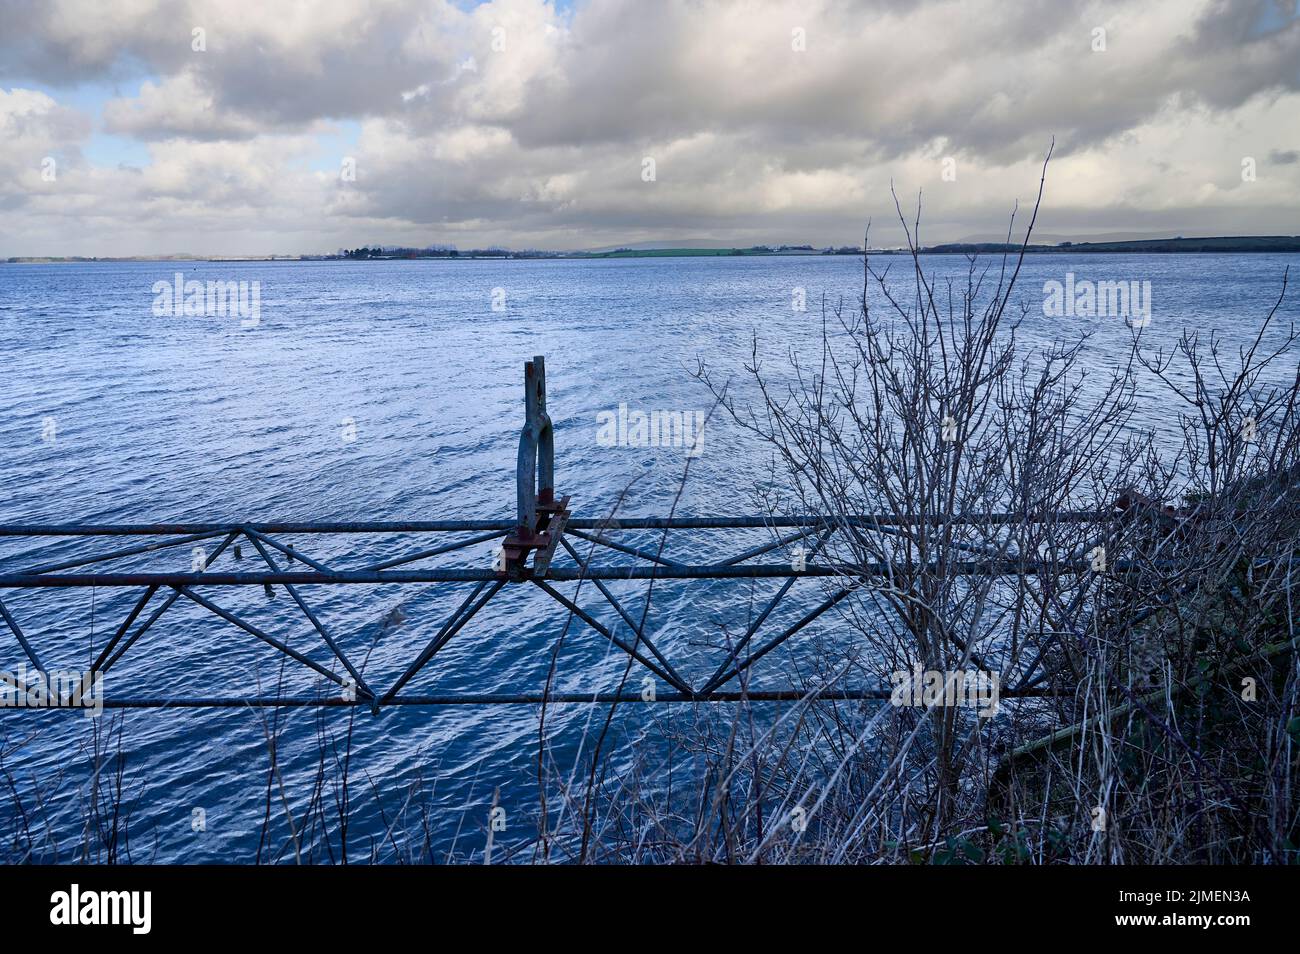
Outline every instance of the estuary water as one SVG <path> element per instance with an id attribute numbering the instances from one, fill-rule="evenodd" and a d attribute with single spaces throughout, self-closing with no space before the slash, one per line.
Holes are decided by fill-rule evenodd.
<path id="1" fill-rule="evenodd" d="M 767 453 L 720 416 L 712 419 L 679 500 L 674 490 L 686 459 L 682 447 L 604 446 L 596 426 L 602 411 L 707 413 L 712 397 L 691 374 L 701 356 L 734 380 L 742 400 L 753 339 L 773 367 L 818 341 L 823 301 L 853 307 L 861 292 L 862 260 L 845 256 L 594 260 L 0 264 L 0 523 L 416 520 L 512 517 L 524 361 L 546 355 L 549 411 L 555 423 L 557 486 L 578 516 L 691 514 L 750 514 Z M 122 753 L 132 861 L 237 862 L 256 858 L 268 796 L 267 719 L 275 718 L 285 798 L 301 813 L 320 763 L 318 732 L 348 727 L 345 710 L 261 712 L 237 709 L 136 711 L 92 721 L 77 713 L 0 710 L 0 762 L 22 800 L 0 795 L 0 831 L 11 846 L 19 829 L 50 831 L 64 844 L 77 843 L 92 770 L 95 725 L 104 750 Z M 495 796 L 510 822 L 495 843 L 508 853 L 535 835 L 538 728 L 535 706 L 392 709 L 354 715 L 349 754 L 353 778 L 351 836 L 363 856 L 377 843 L 380 857 L 476 857 Z M 1046 282 L 1149 282 L 1149 340 L 1171 343 L 1185 326 L 1244 343 L 1278 297 L 1284 269 L 1300 257 L 1280 255 L 1029 256 L 1019 280 L 1024 348 L 1089 330 L 1088 366 L 1102 372 L 1128 348 L 1130 328 L 1117 316 L 1043 314 Z M 417 693 L 540 692 L 555 654 L 557 688 L 574 691 L 612 690 L 624 668 L 618 652 L 539 593 L 509 586 L 411 684 Z M 103 688 L 108 697 L 311 694 L 318 680 L 250 636 L 182 599 L 109 671 Z M 467 585 L 304 588 L 303 595 L 373 684 L 388 687 L 470 589 Z M 139 590 L 5 590 L 0 596 L 49 668 L 83 669 L 129 610 Z M 697 681 L 716 666 L 718 631 L 777 588 L 762 582 L 657 585 L 648 630 L 661 650 Z M 324 663 L 330 657 L 288 596 L 210 587 L 208 595 Z M 257 316 L 160 314 L 158 283 L 173 283 L 182 280 L 258 283 Z M 644 739 L 686 725 L 692 707 L 624 707 L 609 734 L 616 766 Z M 353 566 L 419 546 L 402 536 L 362 537 L 334 547 L 302 534 L 285 540 L 316 559 Z M 567 704 L 547 716 L 556 764 L 571 764 L 603 710 Z M 84 543 L 0 541 L 0 565 L 8 572 L 86 553 Z M 797 666 L 801 635 L 754 668 L 752 688 L 781 688 Z M 127 559 L 114 567 L 189 568 L 190 547 Z M 276 789 L 267 858 L 292 860 Z M 1154 391 L 1139 424 L 1171 429 L 1175 407 Z M 487 542 L 443 559 L 442 565 L 489 567 L 494 547 Z M 14 671 L 23 660 L 17 640 L 0 626 L 0 669 Z M 781 608 L 771 626 L 796 619 L 818 596 L 813 591 Z M 675 559 L 702 556 L 706 543 L 697 535 L 669 545 Z M 939 276 L 964 274 L 964 259 L 938 256 L 926 262 Z M 422 793 L 393 838 L 384 839 L 417 780 Z M 612 626 L 617 617 L 588 590 L 581 601 Z M 1300 316 L 1292 293 L 1270 340 Z M 38 837 L 38 860 L 56 860 L 50 840 Z M 644 586 L 615 588 L 635 608 Z M 899 256 L 887 263 L 905 280 L 911 262 Z M 259 555 L 245 544 L 242 568 L 253 569 Z M 769 538 L 759 531 L 736 540 L 755 546 Z"/>

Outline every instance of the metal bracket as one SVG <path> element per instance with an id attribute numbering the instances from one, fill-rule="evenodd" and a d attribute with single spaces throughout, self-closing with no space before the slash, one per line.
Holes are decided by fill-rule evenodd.
<path id="1" fill-rule="evenodd" d="M 535 576 L 541 578 L 546 577 L 552 560 L 560 542 L 570 515 L 567 506 L 569 498 L 567 494 L 557 505 L 549 520 L 541 530 L 540 535 L 546 539 L 545 546 L 540 549 L 534 559 L 533 571 Z"/>
<path id="2" fill-rule="evenodd" d="M 567 518 L 567 496 L 557 505 L 554 487 L 554 441 L 553 426 L 546 409 L 546 397 L 544 357 L 539 355 L 525 365 L 525 424 L 520 437 L 517 465 L 517 524 L 513 534 L 503 541 L 504 574 L 511 579 L 523 579 L 528 575 L 526 561 L 529 550 L 536 549 L 548 554 L 539 570 L 544 574 L 559 537 L 547 532 L 557 517 L 562 517 L 556 529 L 561 530 Z"/>

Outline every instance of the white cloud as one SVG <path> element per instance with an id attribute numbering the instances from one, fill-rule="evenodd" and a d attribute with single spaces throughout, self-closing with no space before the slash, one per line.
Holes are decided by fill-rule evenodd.
<path id="1" fill-rule="evenodd" d="M 142 139 L 173 138 L 179 137 L 205 140 L 226 139 L 246 139 L 257 135 L 261 128 L 258 123 L 238 113 L 219 111 L 216 107 L 214 95 L 201 84 L 192 71 L 187 71 L 166 79 L 160 85 L 146 80 L 135 99 L 117 98 L 104 105 L 105 129 L 110 133 L 134 136 Z"/>
<path id="2" fill-rule="evenodd" d="M 55 1 L 21 6 L 0 46 L 0 169 L 9 174 L 0 192 L 6 213 L 0 254 L 197 250 L 265 252 L 315 251 L 365 241 L 567 247 L 685 236 L 820 243 L 857 241 L 867 217 L 874 217 L 873 240 L 890 241 L 891 181 L 908 202 L 923 187 L 931 241 L 998 234 L 1014 199 L 1032 197 L 1042 153 L 1055 135 L 1057 146 L 1040 227 L 1061 234 L 1126 230 L 1194 233 L 1293 231 L 1300 203 L 1300 163 L 1279 160 L 1300 147 L 1300 19 L 1279 25 L 1270 0 L 1227 4 L 1209 0 L 1033 0 L 1012 10 L 993 0 L 656 3 L 592 0 L 566 16 L 540 0 L 494 0 L 465 11 L 444 0 L 330 1 L 286 5 L 270 17 L 255 0 L 116 0 L 112 3 Z M 74 86 L 89 79 L 139 91 L 104 104 L 102 131 L 147 143 L 151 162 L 140 171 L 91 168 L 81 158 L 90 120 L 22 82 Z M 340 156 L 322 154 L 313 137 L 341 118 L 359 121 L 356 182 L 339 181 Z M 41 156 L 61 154 L 71 170 L 54 185 L 38 180 Z M 1242 182 L 1241 159 L 1257 159 L 1258 179 Z M 645 156 L 656 159 L 657 182 L 640 179 Z M 206 30 L 206 51 L 191 49 L 192 28 Z M 940 178 L 944 157 L 956 160 L 956 181 Z M 1106 29 L 1106 51 L 1092 50 L 1095 28 Z M 802 29 L 806 50 L 791 47 L 794 29 Z"/>

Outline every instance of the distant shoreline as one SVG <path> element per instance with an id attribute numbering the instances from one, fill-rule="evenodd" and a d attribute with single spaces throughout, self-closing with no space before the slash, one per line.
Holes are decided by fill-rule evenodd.
<path id="1" fill-rule="evenodd" d="M 392 252 L 364 249 L 359 250 L 376 254 L 355 255 L 173 256 L 84 257 L 16 256 L 2 260 L 6 264 L 162 262 L 185 263 L 368 261 L 585 260 L 639 258 L 760 257 L 796 257 L 861 256 L 865 251 L 860 247 L 814 249 L 809 246 L 754 246 L 746 248 L 707 248 L 619 249 L 595 252 L 562 252 L 494 250 L 400 250 Z M 1222 237 L 1153 239 L 1111 242 L 1066 242 L 1053 245 L 1028 245 L 1025 252 L 1036 254 L 1209 254 L 1238 253 L 1300 253 L 1300 236 L 1226 236 Z M 1020 245 L 1001 243 L 949 243 L 921 248 L 921 255 L 983 255 L 1019 252 Z M 908 249 L 874 248 L 866 251 L 871 255 L 908 255 Z"/>

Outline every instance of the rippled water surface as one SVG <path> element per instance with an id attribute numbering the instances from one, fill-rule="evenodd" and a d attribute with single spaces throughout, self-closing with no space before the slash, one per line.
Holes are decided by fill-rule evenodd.
<path id="1" fill-rule="evenodd" d="M 152 285 L 175 278 L 175 263 L 0 265 L 0 523 L 506 518 L 512 515 L 524 360 L 546 355 L 550 412 L 556 423 L 557 486 L 580 516 L 603 516 L 622 495 L 621 513 L 666 515 L 683 460 L 679 452 L 598 446 L 595 416 L 607 409 L 708 410 L 710 396 L 690 374 L 699 355 L 731 372 L 748 358 L 752 334 L 775 367 L 787 351 L 812 348 L 820 329 L 821 302 L 854 301 L 860 292 L 861 260 L 819 257 L 454 262 L 193 263 L 179 267 L 187 279 L 260 282 L 261 317 L 255 329 L 230 318 L 156 318 Z M 433 857 L 480 850 L 494 788 L 513 823 L 497 844 L 527 842 L 535 806 L 536 710 L 520 707 L 389 710 L 357 715 L 351 741 L 356 843 L 383 835 L 415 778 L 423 779 Z M 121 724 L 121 748 L 127 757 L 132 856 L 137 860 L 252 860 L 266 807 L 267 747 L 262 714 L 238 710 L 129 712 Z M 1031 256 L 1022 274 L 1025 348 L 1087 327 L 1089 367 L 1102 371 L 1128 347 L 1129 330 L 1117 319 L 1046 319 L 1040 308 L 1046 279 L 1145 280 L 1152 282 L 1152 341 L 1172 340 L 1184 325 L 1242 342 L 1275 301 L 1290 255 L 1184 256 Z M 229 696 L 313 692 L 312 673 L 182 599 L 110 670 L 107 696 Z M 411 685 L 421 693 L 540 691 L 567 614 L 529 586 L 507 587 Z M 389 686 L 468 591 L 467 585 L 306 588 L 303 594 L 373 684 Z M 91 722 L 75 714 L 0 711 L 7 771 L 23 791 L 58 790 L 48 823 L 77 830 Z M 129 610 L 139 591 L 75 589 L 0 593 L 48 667 L 82 668 Z M 657 584 L 649 630 L 662 650 L 697 680 L 712 672 L 717 629 L 776 587 L 761 583 Z M 751 493 L 766 458 L 760 448 L 718 419 L 693 464 L 678 514 L 753 513 Z M 611 689 L 623 667 L 602 638 L 574 622 L 558 653 L 558 684 L 570 690 Z M 288 598 L 211 587 L 213 598 L 324 662 L 321 643 Z M 306 797 L 318 760 L 316 712 L 281 712 L 283 769 L 290 799 Z M 319 559 L 358 563 L 414 546 L 400 537 L 351 539 L 351 551 L 304 535 L 288 541 Z M 614 717 L 614 748 L 689 715 L 678 708 L 625 707 Z M 564 706 L 549 719 L 557 757 L 572 759 L 592 707 Z M 0 546 L 8 571 L 83 552 L 67 541 Z M 780 687 L 800 649 L 797 639 L 754 669 L 754 686 Z M 127 560 L 120 566 L 188 568 L 189 548 Z M 485 543 L 444 561 L 444 565 L 489 566 L 493 550 Z M 15 639 L 0 629 L 0 667 L 13 670 L 22 659 Z M 1154 396 L 1142 424 L 1170 427 L 1173 407 Z M 0 797 L 0 828 L 36 824 Z M 671 555 L 701 556 L 703 540 L 685 537 Z M 938 274 L 961 275 L 962 259 L 932 259 Z M 781 620 L 796 618 L 813 593 L 781 609 Z M 583 600 L 612 625 L 614 613 L 588 593 Z M 808 311 L 790 307 L 795 288 L 807 289 Z M 193 809 L 206 811 L 206 832 L 192 832 Z M 1300 317 L 1294 295 L 1281 311 L 1285 323 Z M 616 587 L 635 607 L 643 586 Z M 737 549 L 766 540 L 760 533 L 737 538 Z M 333 709 L 322 718 L 337 727 L 349 716 Z M 259 557 L 245 544 L 244 568 Z"/>

